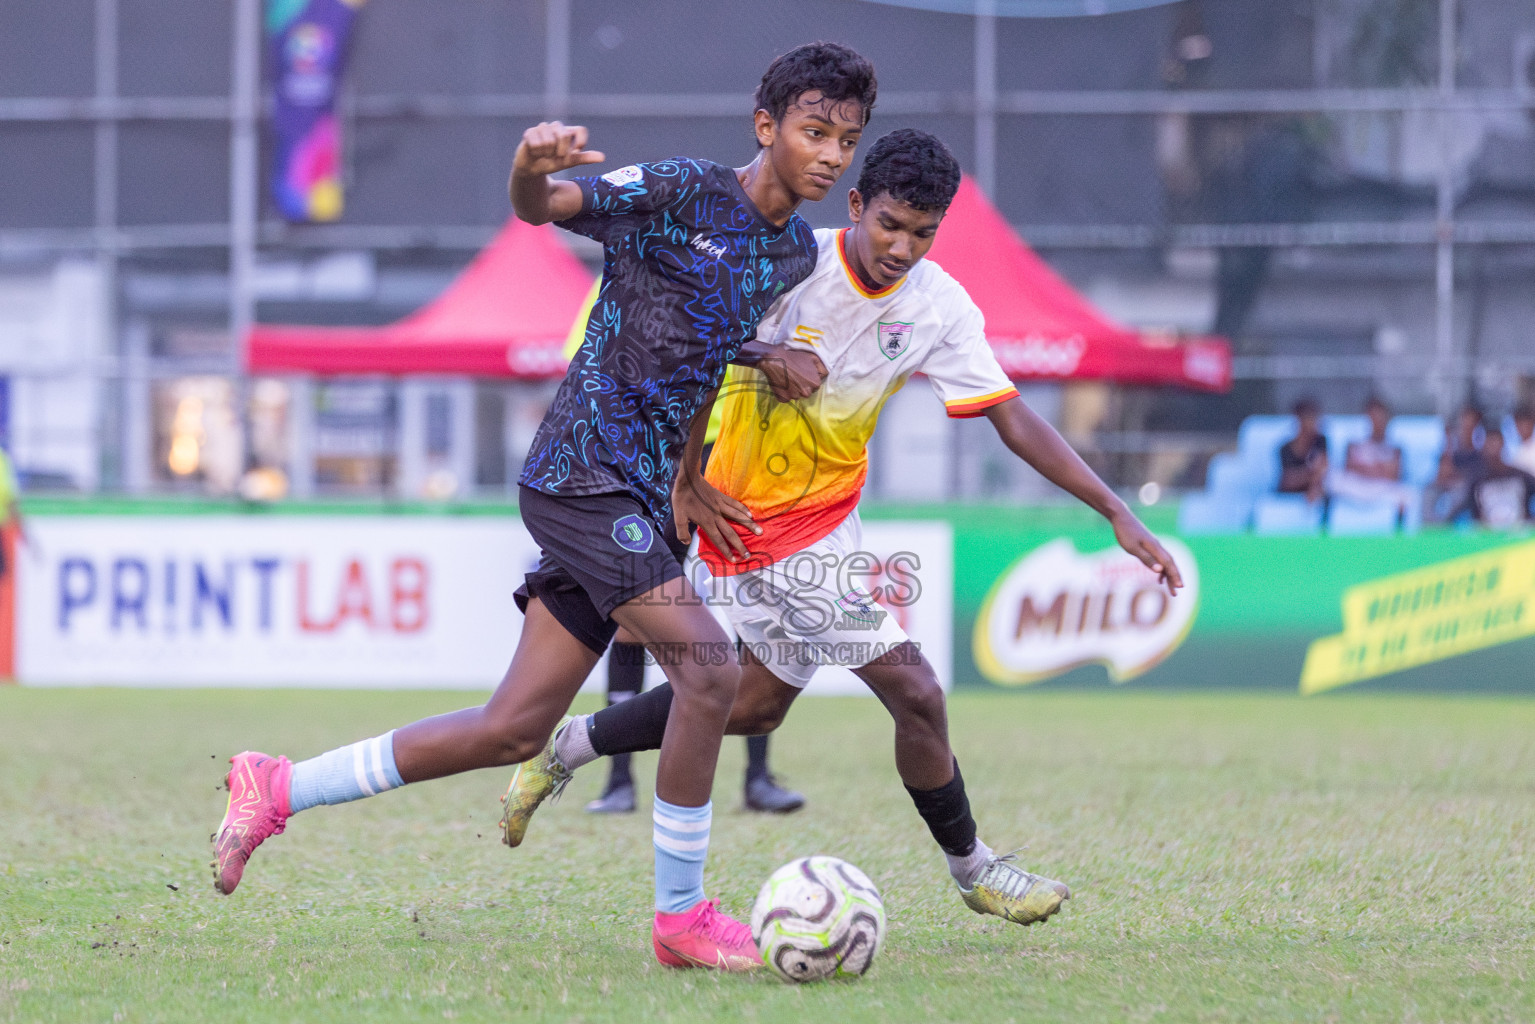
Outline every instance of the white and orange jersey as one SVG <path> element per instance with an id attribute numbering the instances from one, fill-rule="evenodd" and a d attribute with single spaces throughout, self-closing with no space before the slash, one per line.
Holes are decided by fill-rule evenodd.
<path id="1" fill-rule="evenodd" d="M 716 575 L 729 575 L 762 567 L 802 550 L 833 531 L 856 506 L 868 471 L 867 447 L 884 403 L 915 373 L 924 373 L 953 418 L 967 418 L 1018 395 L 985 339 L 983 315 L 961 286 L 941 268 L 925 258 L 893 286 L 875 292 L 864 288 L 848 265 L 843 247 L 846 230 L 817 230 L 819 257 L 814 273 L 771 308 L 757 329 L 758 340 L 815 352 L 829 372 L 818 392 L 794 403 L 775 400 L 761 371 L 732 364 L 716 401 L 723 409 L 721 429 L 706 470 L 709 481 L 750 508 L 763 534 L 741 533 L 752 558 L 740 563 L 726 563 L 707 539 L 701 539 L 699 552 Z"/>

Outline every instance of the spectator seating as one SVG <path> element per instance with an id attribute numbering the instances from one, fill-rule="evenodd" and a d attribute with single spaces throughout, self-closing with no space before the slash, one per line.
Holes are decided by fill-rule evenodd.
<path id="1" fill-rule="evenodd" d="M 1427 415 L 1406 415 L 1394 417 L 1387 425 L 1387 440 L 1403 450 L 1403 481 L 1411 486 L 1421 488 L 1432 482 L 1437 475 L 1439 459 L 1445 439 L 1444 424 L 1438 417 Z"/>
<path id="2" fill-rule="evenodd" d="M 1278 448 L 1295 435 L 1297 428 L 1296 418 L 1289 415 L 1254 415 L 1246 418 L 1238 429 L 1238 454 L 1246 461 L 1261 469 L 1261 473 L 1267 481 L 1265 487 L 1270 490 L 1277 485 L 1279 473 L 1277 455 Z"/>
<path id="3" fill-rule="evenodd" d="M 1348 536 L 1388 534 L 1394 533 L 1398 524 L 1398 509 L 1391 504 L 1379 502 L 1363 502 L 1352 498 L 1334 497 L 1329 502 L 1327 516 L 1328 532 L 1334 535 Z M 1415 525 L 1421 518 L 1415 515 L 1412 520 Z"/>
<path id="4" fill-rule="evenodd" d="M 1315 534 L 1321 532 L 1323 517 L 1322 504 L 1309 502 L 1303 494 L 1275 494 L 1262 495 L 1255 504 L 1253 519 L 1254 532 L 1267 535 L 1292 535 Z"/>
<path id="5" fill-rule="evenodd" d="M 1326 416 L 1322 418 L 1322 429 L 1327 442 L 1330 462 L 1333 469 L 1342 469 L 1348 445 L 1353 442 L 1365 440 L 1369 435 L 1370 429 L 1368 416 L 1362 415 Z"/>
<path id="6" fill-rule="evenodd" d="M 1520 439 L 1513 416 L 1510 414 L 1502 420 L 1501 428 L 1504 439 L 1505 461 L 1520 445 Z"/>
<path id="7" fill-rule="evenodd" d="M 1235 489 L 1216 487 L 1213 482 L 1218 477 L 1216 460 L 1229 460 L 1232 456 L 1228 453 L 1221 453 L 1212 458 L 1209 472 L 1212 483 L 1207 485 L 1207 491 L 1189 493 L 1183 497 L 1179 509 L 1178 523 L 1180 532 L 1209 534 L 1216 533 L 1240 533 L 1246 531 L 1250 523 L 1256 498 Z"/>
<path id="8" fill-rule="evenodd" d="M 1312 534 L 1323 529 L 1324 508 L 1307 502 L 1303 496 L 1277 494 L 1279 447 L 1295 435 L 1297 424 L 1293 416 L 1257 415 L 1246 418 L 1239 428 L 1237 451 L 1215 455 L 1210 461 L 1205 491 L 1185 495 L 1179 511 L 1179 530 L 1188 533 L 1236 533 L 1249 529 L 1266 534 Z M 1391 419 L 1386 438 L 1403 450 L 1403 482 L 1420 489 L 1434 479 L 1444 438 L 1443 422 L 1432 416 L 1401 416 Z M 1398 526 L 1397 510 L 1389 505 L 1334 498 L 1329 504 L 1326 526 L 1330 532 L 1349 535 L 1394 533 Z M 1324 416 L 1321 424 L 1332 464 L 1340 468 L 1349 442 L 1368 437 L 1369 423 L 1364 415 Z M 1403 528 L 1416 530 L 1421 516 L 1414 502 Z"/>

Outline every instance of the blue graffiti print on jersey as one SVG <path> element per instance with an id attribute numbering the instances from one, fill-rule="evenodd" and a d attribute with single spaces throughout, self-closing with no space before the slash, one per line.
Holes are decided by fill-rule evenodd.
<path id="1" fill-rule="evenodd" d="M 679 159 L 622 168 L 599 177 L 576 179 L 583 192 L 583 212 L 559 224 L 604 244 L 603 284 L 583 341 L 534 439 L 519 482 L 554 496 L 631 492 L 659 523 L 669 514 L 675 458 L 705 394 L 719 386 L 727 364 L 751 336 L 772 302 L 810 274 L 816 264 L 816 244 L 810 227 L 796 214 L 782 228 L 766 220 L 746 196 L 733 169 L 708 162 Z"/>

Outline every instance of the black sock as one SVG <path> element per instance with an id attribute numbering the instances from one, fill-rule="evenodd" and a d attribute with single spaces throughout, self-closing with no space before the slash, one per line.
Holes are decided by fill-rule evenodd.
<path id="1" fill-rule="evenodd" d="M 608 662 L 607 689 L 610 701 L 619 693 L 633 695 L 642 691 L 646 658 L 644 646 L 640 644 L 619 642 L 611 645 Z"/>
<path id="2" fill-rule="evenodd" d="M 620 753 L 609 756 L 609 774 L 604 793 L 623 787 L 628 787 L 633 785 L 631 766 L 632 755 L 628 753 Z"/>
<path id="3" fill-rule="evenodd" d="M 588 737 L 596 754 L 606 756 L 638 751 L 659 749 L 663 740 L 673 696 L 669 682 L 593 714 L 588 723 Z"/>
<path id="4" fill-rule="evenodd" d="M 747 761 L 745 776 L 748 783 L 755 779 L 764 777 L 769 774 L 768 765 L 768 735 L 746 737 Z"/>
<path id="5" fill-rule="evenodd" d="M 977 830 L 965 790 L 963 779 L 956 759 L 954 765 L 954 777 L 948 784 L 933 790 L 922 791 L 906 787 L 919 813 L 925 821 L 938 845 L 948 854 L 958 857 L 968 856 L 975 848 Z"/>
<path id="6" fill-rule="evenodd" d="M 645 651 L 643 645 L 631 643 L 615 643 L 611 646 L 608 662 L 607 684 L 609 708 L 622 703 L 642 692 L 645 664 Z M 610 791 L 620 786 L 632 786 L 631 757 L 629 753 L 618 753 L 610 758 L 610 771 L 606 789 Z"/>

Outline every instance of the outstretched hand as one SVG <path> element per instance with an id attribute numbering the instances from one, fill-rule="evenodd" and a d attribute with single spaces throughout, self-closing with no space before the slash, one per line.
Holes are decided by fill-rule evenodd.
<path id="1" fill-rule="evenodd" d="M 514 172 L 532 176 L 552 174 L 572 167 L 603 162 L 606 158 L 602 151 L 587 151 L 588 131 L 584 126 L 566 125 L 557 121 L 539 123 L 526 130 L 514 156 Z"/>
<path id="2" fill-rule="evenodd" d="M 828 371 L 821 359 L 813 352 L 776 345 L 773 353 L 762 358 L 756 366 L 766 377 L 775 399 L 779 401 L 793 401 L 808 397 L 818 389 L 827 377 Z"/>
<path id="3" fill-rule="evenodd" d="M 732 524 L 740 524 L 759 536 L 762 532 L 745 505 L 714 487 L 698 472 L 679 472 L 673 486 L 673 513 L 678 539 L 685 543 L 691 541 L 690 523 L 694 524 L 729 561 L 741 561 L 749 557 L 749 552 Z"/>
<path id="4" fill-rule="evenodd" d="M 1124 550 L 1137 558 L 1153 572 L 1157 574 L 1159 581 L 1168 587 L 1170 594 L 1175 595 L 1184 584 L 1178 568 L 1165 548 L 1137 517 L 1127 511 L 1124 516 L 1116 519 L 1112 523 L 1117 541 Z"/>

